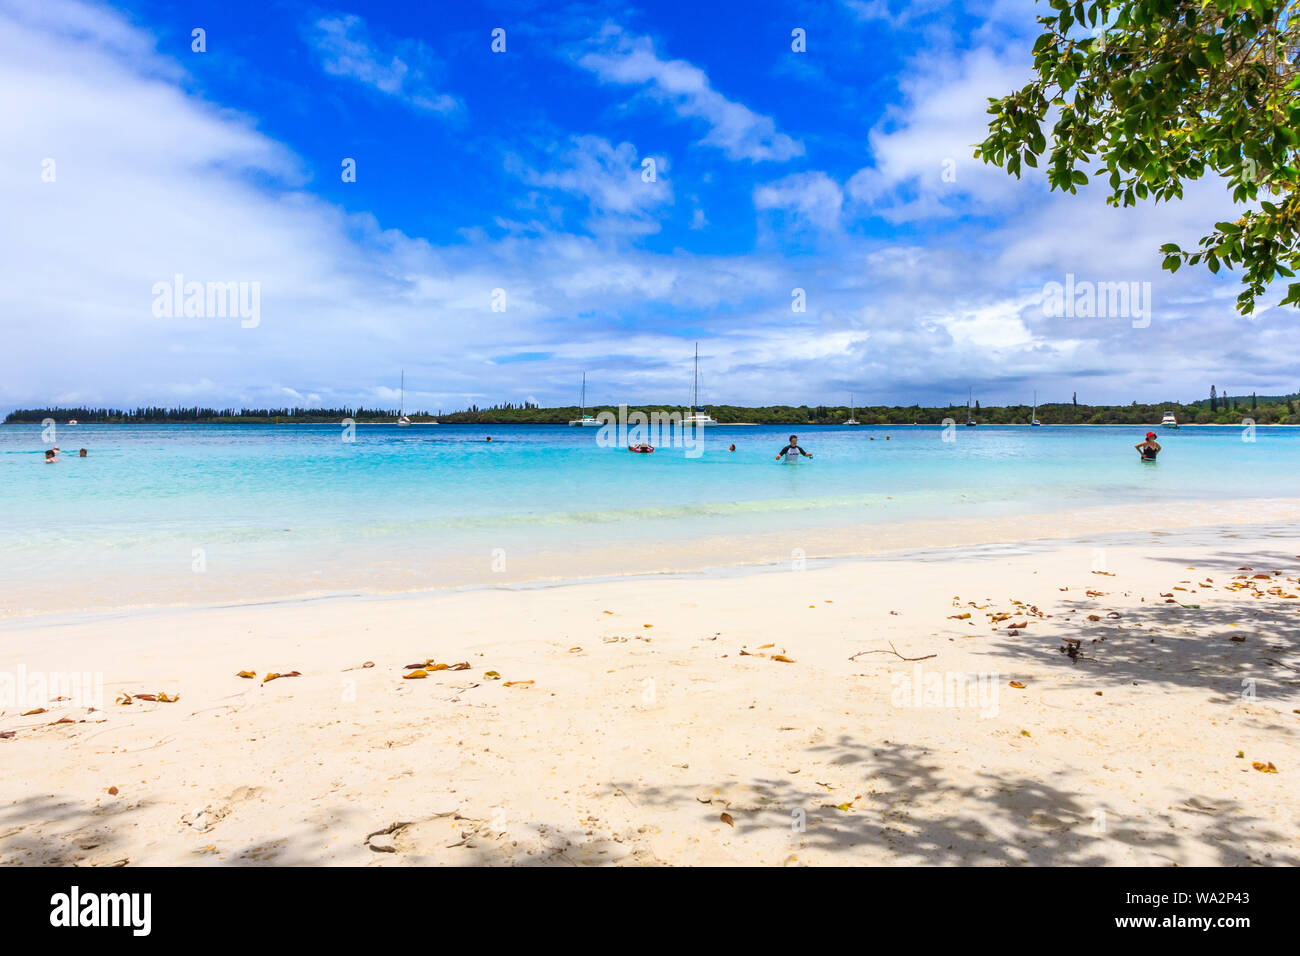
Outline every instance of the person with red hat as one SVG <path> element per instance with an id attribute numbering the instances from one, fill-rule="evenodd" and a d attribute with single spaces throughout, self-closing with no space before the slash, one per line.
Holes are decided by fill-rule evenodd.
<path id="1" fill-rule="evenodd" d="M 1144 441 L 1134 446 L 1139 452 L 1143 461 L 1155 461 L 1158 454 L 1162 448 L 1156 440 L 1156 433 L 1152 432 L 1148 432 Z"/>

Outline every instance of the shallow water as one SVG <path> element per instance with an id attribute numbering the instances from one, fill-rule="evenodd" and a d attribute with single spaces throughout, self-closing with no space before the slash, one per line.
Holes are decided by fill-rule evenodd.
<path id="1" fill-rule="evenodd" d="M 1146 429 L 1127 427 L 816 427 L 802 429 L 799 442 L 816 457 L 790 465 L 773 461 L 789 434 L 788 426 L 739 426 L 702 429 L 698 456 L 671 445 L 645 456 L 602 444 L 600 430 L 545 426 L 357 426 L 353 442 L 336 426 L 60 426 L 61 462 L 46 466 L 40 426 L 1 427 L 0 614 L 76 606 L 114 606 L 303 591 L 429 587 L 465 584 L 494 575 L 543 576 L 575 553 L 600 554 L 592 573 L 630 573 L 648 568 L 620 565 L 619 548 L 629 541 L 657 551 L 659 567 L 672 568 L 674 548 L 761 532 L 832 535 L 837 528 L 1059 512 L 1105 505 L 1145 504 L 1167 508 L 1181 501 L 1289 497 L 1300 466 L 1300 430 L 1285 428 L 1200 427 L 1160 432 L 1165 451 L 1156 465 L 1142 464 L 1132 447 Z"/>

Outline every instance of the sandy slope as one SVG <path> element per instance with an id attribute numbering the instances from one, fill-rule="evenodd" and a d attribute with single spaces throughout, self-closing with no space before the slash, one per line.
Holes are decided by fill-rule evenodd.
<path id="1" fill-rule="evenodd" d="M 7 704 L 0 715 L 0 759 L 0 863 L 561 864 L 1171 864 L 1300 864 L 1300 597 L 1300 560 L 1280 541 L 1231 540 L 1214 549 L 1108 548 L 1104 559 L 1113 576 L 1095 574 L 1092 549 L 1072 547 L 1010 557 L 938 552 L 931 561 L 874 561 L 718 579 L 645 579 L 547 589 L 251 606 L 129 615 L 82 622 L 10 621 L 0 633 L 0 671 L 103 671 L 106 703 L 93 712 L 52 702 L 48 713 L 25 717 Z M 917 680 L 984 689 L 984 698 L 910 702 L 900 695 Z M 403 665 L 429 659 L 471 667 L 405 681 Z M 180 694 L 178 703 L 113 703 L 122 691 Z M 1264 595 L 1225 589 L 1234 576 L 1276 571 L 1281 577 L 1248 581 Z M 1081 637 L 1081 661 L 1060 652 L 1063 637 Z M 267 670 L 302 674 L 262 684 Z M 1243 680 L 1254 681 L 1255 700 L 1243 699 Z M 994 626 L 988 614 L 1014 612 Z M 1251 768 L 1272 761 L 1278 774 Z"/>

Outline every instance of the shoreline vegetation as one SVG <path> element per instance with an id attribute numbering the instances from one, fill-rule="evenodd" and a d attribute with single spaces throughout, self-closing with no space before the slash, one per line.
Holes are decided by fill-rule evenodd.
<path id="1" fill-rule="evenodd" d="M 354 408 L 219 409 L 200 407 L 141 407 L 134 409 L 52 407 L 14 410 L 5 417 L 3 424 L 41 424 L 50 418 L 60 425 L 72 420 L 82 424 L 337 424 L 348 418 L 359 424 L 395 424 L 397 410 Z M 1144 425 L 1158 423 L 1166 412 L 1173 412 L 1180 425 L 1212 424 L 1241 425 L 1246 418 L 1259 425 L 1300 424 L 1300 395 L 1219 397 L 1193 402 L 1090 406 L 1071 402 L 1037 405 L 1037 419 L 1044 425 Z M 411 424 L 527 425 L 565 425 L 580 414 L 576 406 L 543 408 L 530 404 L 506 404 L 448 412 L 407 412 Z M 851 416 L 848 406 L 749 406 L 711 405 L 708 409 L 720 425 L 841 425 Z M 967 410 L 965 404 L 942 406 L 861 406 L 853 412 L 861 425 L 942 425 L 947 418 L 963 424 Z M 1033 413 L 1032 405 L 1017 405 L 980 407 L 978 403 L 969 410 L 978 424 L 1029 424 Z M 668 405 L 628 405 L 628 414 L 685 414 L 683 407 Z M 588 407 L 589 414 L 610 413 L 617 417 L 618 406 L 596 405 Z"/>

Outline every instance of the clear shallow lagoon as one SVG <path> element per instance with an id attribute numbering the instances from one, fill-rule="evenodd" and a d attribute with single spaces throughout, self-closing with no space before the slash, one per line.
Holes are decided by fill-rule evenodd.
<path id="1" fill-rule="evenodd" d="M 703 430 L 703 455 L 690 458 L 678 447 L 643 456 L 597 445 L 597 430 L 547 426 L 357 426 L 354 443 L 343 442 L 339 426 L 59 426 L 62 462 L 44 465 L 40 426 L 0 426 L 0 485 L 4 490 L 0 557 L 0 615 L 52 607 L 52 590 L 67 594 L 66 607 L 185 602 L 357 588 L 394 590 L 472 583 L 510 567 L 502 581 L 561 572 L 553 558 L 592 549 L 602 557 L 592 573 L 617 574 L 646 569 L 620 566 L 617 549 L 629 540 L 663 548 L 714 536 L 786 531 L 793 542 L 802 533 L 885 523 L 1057 512 L 1101 505 L 1290 497 L 1300 468 L 1300 429 L 1259 427 L 1249 443 L 1235 426 L 1157 430 L 1165 451 L 1155 465 L 1142 465 L 1132 447 L 1147 430 L 1140 427 L 957 427 L 946 442 L 940 426 L 804 427 L 799 442 L 816 457 L 791 465 L 773 461 L 789 434 L 788 426 L 724 426 Z M 266 578 L 285 578 L 278 591 Z"/>

